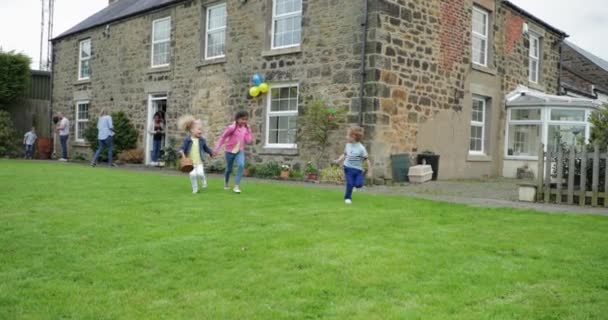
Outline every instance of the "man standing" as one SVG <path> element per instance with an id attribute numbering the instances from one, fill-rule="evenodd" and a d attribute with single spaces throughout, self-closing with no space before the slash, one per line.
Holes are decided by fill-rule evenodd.
<path id="1" fill-rule="evenodd" d="M 56 128 L 56 132 L 58 132 L 60 136 L 60 141 L 62 149 L 62 157 L 58 161 L 67 161 L 68 157 L 67 142 L 69 138 L 70 126 L 70 122 L 62 113 L 58 113 L 57 116 L 59 119 L 59 121 Z"/>
<path id="2" fill-rule="evenodd" d="M 102 108 L 98 122 L 97 126 L 98 130 L 98 147 L 91 164 L 93 167 L 97 165 L 97 159 L 105 146 L 108 150 L 108 165 L 112 167 L 113 166 L 112 159 L 113 155 L 112 144 L 112 138 L 114 134 L 114 129 L 112 120 L 111 116 L 107 114 L 107 110 Z"/>

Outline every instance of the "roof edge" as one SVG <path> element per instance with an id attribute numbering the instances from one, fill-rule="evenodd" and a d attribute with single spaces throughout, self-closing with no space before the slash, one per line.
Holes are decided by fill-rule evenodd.
<path id="1" fill-rule="evenodd" d="M 564 38 L 568 38 L 569 36 L 567 33 L 553 26 L 520 7 L 516 5 L 510 1 L 506 0 L 502 0 L 502 4 L 514 10 L 523 15 L 524 15 L 538 23 L 547 28 L 553 32 L 558 34 Z"/>

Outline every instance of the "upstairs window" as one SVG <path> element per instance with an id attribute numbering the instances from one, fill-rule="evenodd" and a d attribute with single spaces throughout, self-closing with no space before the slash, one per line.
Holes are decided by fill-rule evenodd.
<path id="1" fill-rule="evenodd" d="M 300 45 L 301 37 L 302 4 L 302 0 L 273 0 L 272 29 L 272 49 L 276 49 L 292 47 Z"/>
<path id="2" fill-rule="evenodd" d="M 488 35 L 489 15 L 488 11 L 475 6 L 473 9 L 472 34 L 472 57 L 473 63 L 483 66 L 487 66 L 488 48 Z"/>
<path id="3" fill-rule="evenodd" d="M 205 53 L 205 59 L 221 58 L 225 56 L 226 38 L 226 30 L 227 18 L 226 3 L 223 3 L 207 8 L 206 13 L 206 30 Z"/>
<path id="4" fill-rule="evenodd" d="M 171 17 L 161 19 L 155 20 L 153 22 L 152 42 L 151 65 L 153 67 L 161 67 L 170 65 L 171 33 Z"/>
<path id="5" fill-rule="evenodd" d="M 79 46 L 79 57 L 78 76 L 78 80 L 86 80 L 90 79 L 90 69 L 91 47 L 91 39 L 81 40 Z"/>
<path id="6" fill-rule="evenodd" d="M 539 79 L 540 52 L 540 38 L 535 34 L 531 33 L 529 37 L 530 41 L 529 58 L 529 81 L 534 83 L 538 83 Z"/>

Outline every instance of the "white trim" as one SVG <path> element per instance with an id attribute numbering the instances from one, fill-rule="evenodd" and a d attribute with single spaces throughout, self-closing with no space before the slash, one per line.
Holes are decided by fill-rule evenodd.
<path id="1" fill-rule="evenodd" d="M 487 108 L 487 99 L 484 97 L 475 95 L 472 97 L 471 110 L 472 110 L 470 123 L 471 127 L 480 127 L 482 131 L 481 132 L 481 150 L 472 150 L 470 145 L 471 141 L 471 136 L 469 131 L 469 155 L 485 155 L 485 124 Z M 473 111 L 474 113 L 473 105 L 475 101 L 482 102 L 482 121 L 475 121 L 472 119 Z"/>
<path id="2" fill-rule="evenodd" d="M 538 83 L 540 78 L 540 61 L 541 57 L 540 52 L 541 48 L 540 41 L 540 36 L 531 32 L 529 35 L 529 41 L 530 45 L 529 50 L 529 66 L 528 70 L 529 74 L 529 81 L 533 83 Z M 532 40 L 536 40 L 537 47 L 536 50 L 536 56 L 533 55 L 533 45 L 534 41 Z M 535 69 L 536 70 L 532 70 L 532 63 L 534 60 L 536 63 Z M 535 74 L 537 78 L 533 79 L 533 74 Z M 535 71 L 535 73 L 531 72 Z"/>
<path id="3" fill-rule="evenodd" d="M 146 125 L 144 129 L 146 140 L 145 149 L 144 147 L 145 153 L 145 164 L 149 165 L 151 162 L 152 140 L 153 135 L 148 132 L 150 129 L 153 120 L 153 116 L 155 112 L 153 112 L 152 107 L 152 102 L 160 100 L 168 100 L 168 93 L 148 93 L 147 114 L 147 120 Z"/>
<path id="4" fill-rule="evenodd" d="M 482 14 L 485 18 L 485 35 L 475 32 L 474 27 L 472 27 L 472 36 L 473 38 L 477 37 L 481 39 L 481 40 L 485 40 L 484 53 L 484 63 L 477 62 L 473 60 L 474 55 L 472 55 L 471 60 L 474 64 L 479 65 L 486 67 L 488 64 L 488 53 L 489 31 L 489 24 L 490 12 L 477 6 L 473 6 L 473 12 L 478 11 L 477 12 Z M 473 40 L 471 44 L 472 46 L 472 50 L 474 50 L 473 44 Z M 474 24 L 474 21 L 471 22 Z"/>
<path id="5" fill-rule="evenodd" d="M 204 54 L 205 60 L 216 59 L 225 57 L 226 47 L 226 43 L 227 33 L 226 35 L 227 27 L 227 20 L 228 16 L 227 11 L 227 6 L 226 2 L 222 3 L 207 7 L 206 11 L 205 30 L 205 43 Z M 224 31 L 224 54 L 213 56 L 208 56 L 209 38 L 210 34 L 219 32 Z M 226 20 L 224 26 L 219 28 L 211 29 L 209 28 L 210 18 L 210 12 L 214 9 L 220 8 L 224 6 L 226 14 Z"/>
<path id="6" fill-rule="evenodd" d="M 156 65 L 154 63 L 154 48 L 155 44 L 163 43 L 167 42 L 171 43 L 171 16 L 169 16 L 164 18 L 158 19 L 152 21 L 152 25 L 151 46 L 151 58 L 150 56 L 151 63 L 151 67 L 153 68 L 166 67 L 170 65 L 170 61 L 169 63 Z M 169 22 L 169 38 L 164 40 L 155 41 L 154 38 L 155 33 L 156 29 L 156 24 L 160 22 L 166 21 L 167 19 Z M 169 61 L 171 57 L 171 48 L 169 48 Z"/>
<path id="7" fill-rule="evenodd" d="M 92 52 L 92 45 L 91 40 L 90 38 L 79 41 L 79 45 L 78 66 L 78 80 L 89 80 L 90 78 L 90 74 L 91 68 L 90 63 Z M 89 75 L 85 77 L 82 77 L 82 62 L 83 62 L 88 60 L 89 64 Z M 82 55 L 83 49 L 83 45 L 88 42 L 89 44 L 89 57 L 87 58 L 83 58 Z"/>
<path id="8" fill-rule="evenodd" d="M 279 15 L 276 14 L 276 10 L 277 0 L 273 0 L 272 3 L 271 36 L 271 50 L 283 49 L 288 48 L 300 46 L 301 42 L 301 37 L 302 27 L 300 24 L 300 40 L 298 43 L 284 46 L 275 46 L 275 27 L 276 21 L 288 18 L 299 16 L 302 18 L 302 1 L 300 1 L 300 10 L 287 13 Z"/>
<path id="9" fill-rule="evenodd" d="M 82 100 L 80 101 L 76 101 L 75 106 L 75 142 L 83 143 L 87 139 L 83 138 L 79 138 L 79 123 L 87 123 L 88 125 L 90 118 L 90 114 L 89 114 L 90 110 L 90 101 L 88 100 Z M 87 113 L 89 116 L 86 120 L 81 120 L 79 117 L 79 106 L 81 106 L 82 105 L 88 105 L 87 108 Z"/>
<path id="10" fill-rule="evenodd" d="M 273 144 L 269 143 L 270 137 L 270 116 L 296 116 L 296 119 L 299 113 L 299 93 L 300 88 L 298 83 L 281 83 L 279 84 L 271 84 L 271 85 L 267 93 L 267 105 L 266 109 L 265 130 L 265 143 L 264 148 L 271 149 L 297 149 L 297 143 L 291 144 Z M 294 111 L 279 111 L 271 112 L 272 98 L 272 90 L 275 89 L 287 88 L 291 88 L 296 86 L 297 90 L 297 94 L 296 98 L 297 104 L 298 109 Z"/>

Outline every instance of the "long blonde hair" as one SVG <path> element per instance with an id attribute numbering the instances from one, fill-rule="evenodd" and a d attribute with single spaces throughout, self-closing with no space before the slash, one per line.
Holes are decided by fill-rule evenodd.
<path id="1" fill-rule="evenodd" d="M 178 120 L 178 128 L 188 133 L 192 128 L 195 124 L 202 124 L 202 122 L 198 119 L 191 115 L 183 115 L 185 116 L 181 116 Z"/>

